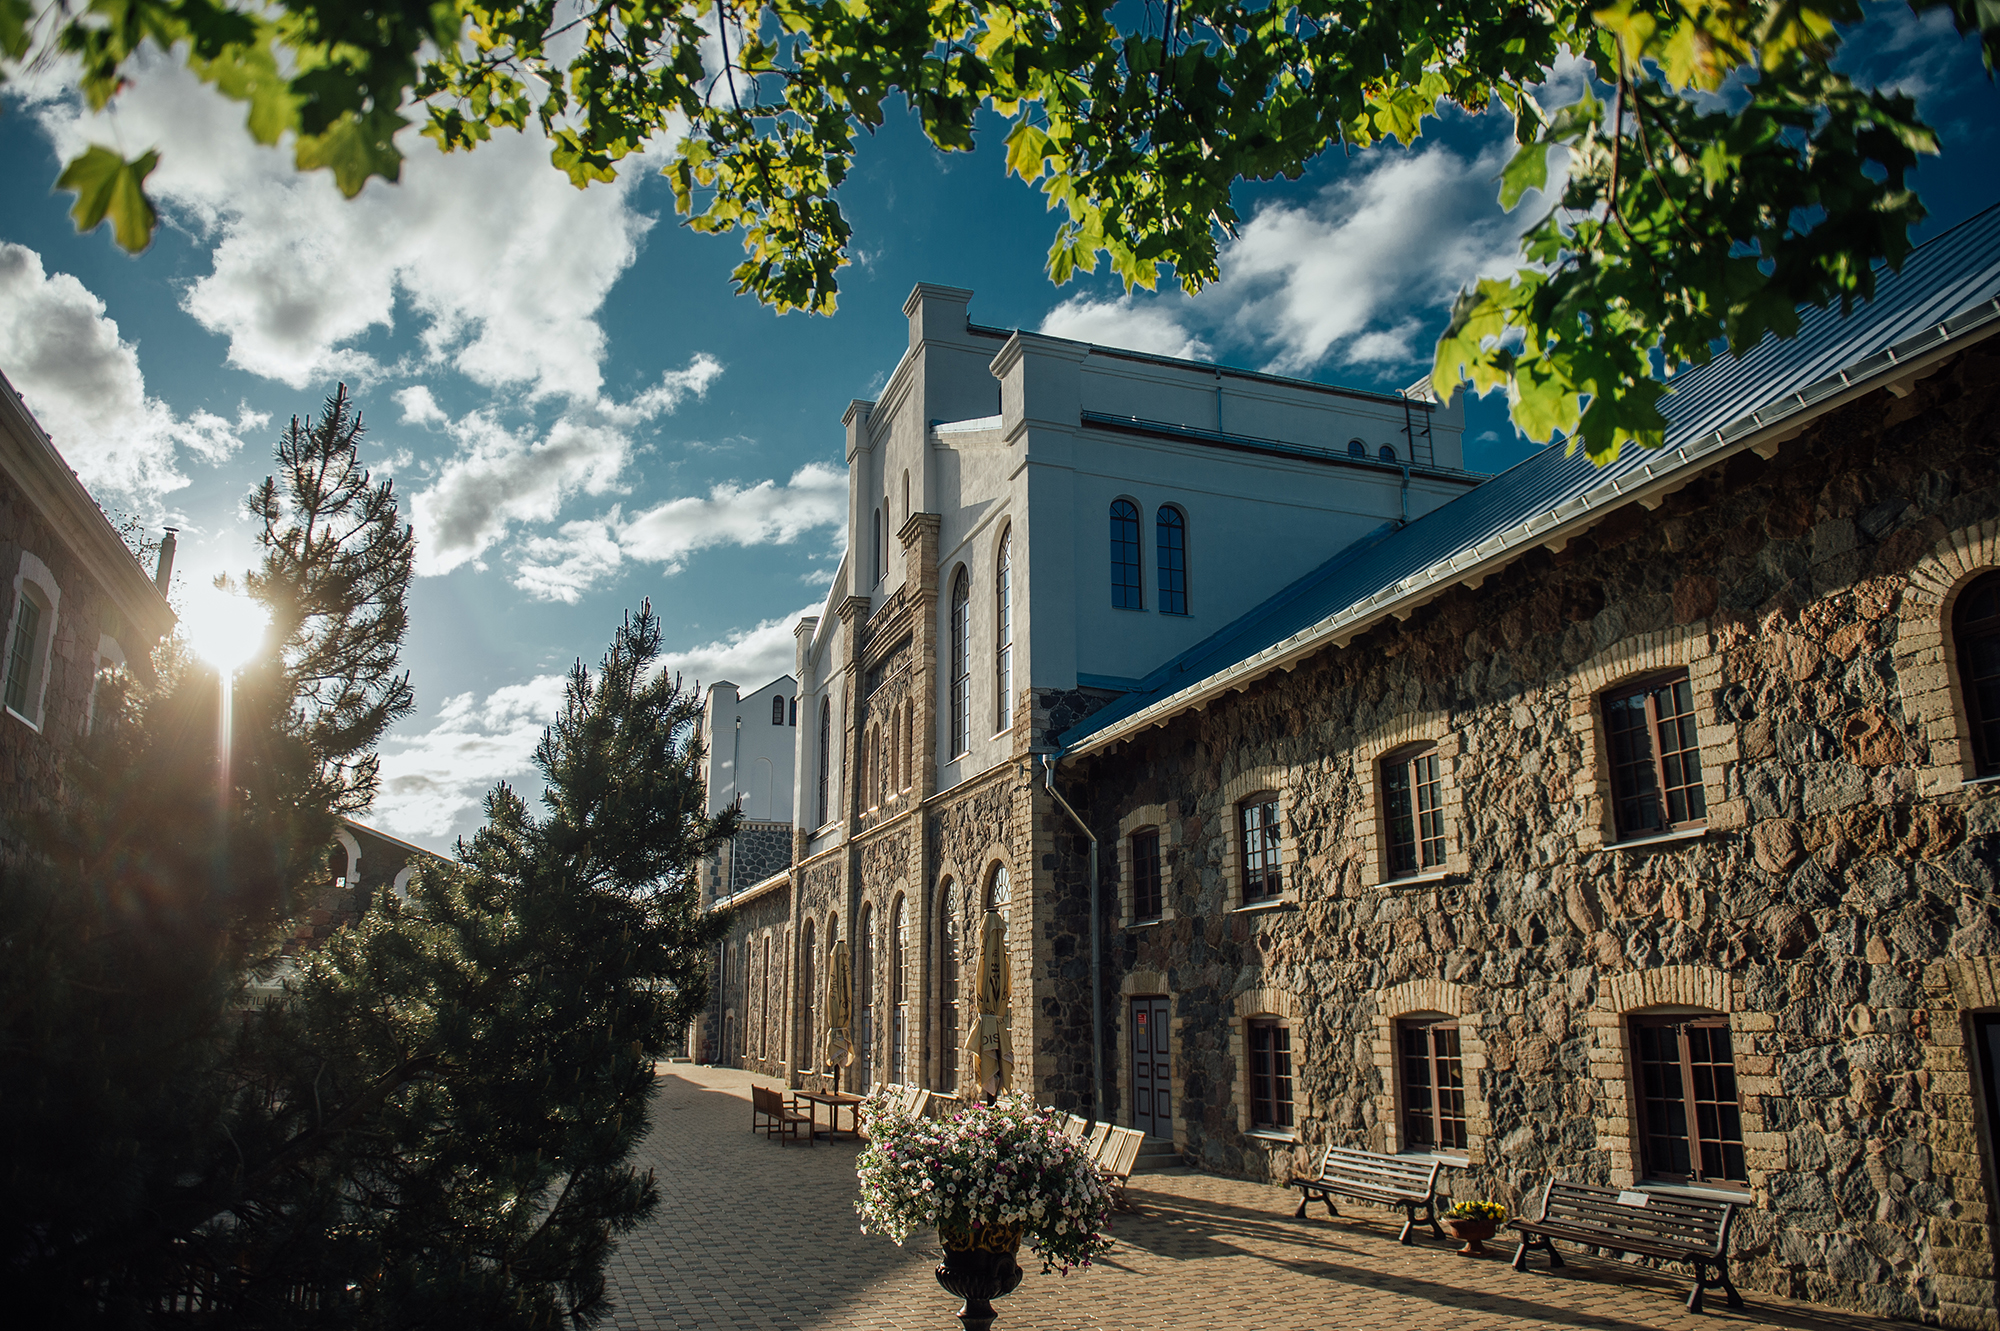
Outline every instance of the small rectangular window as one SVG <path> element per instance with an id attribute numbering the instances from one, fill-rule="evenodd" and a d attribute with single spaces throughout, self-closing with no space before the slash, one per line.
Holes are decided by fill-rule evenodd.
<path id="1" fill-rule="evenodd" d="M 1696 720 L 1690 683 L 1683 677 L 1633 686 L 1604 696 L 1604 711 L 1616 829 L 1621 838 L 1656 833 L 1704 822 L 1706 815 Z"/>
<path id="2" fill-rule="evenodd" d="M 1240 830 L 1243 871 L 1242 895 L 1245 903 L 1267 900 L 1279 895 L 1283 888 L 1279 812 L 1276 796 L 1255 796 L 1240 806 Z"/>
<path id="3" fill-rule="evenodd" d="M 1637 1017 L 1631 1020 L 1631 1044 L 1639 1114 L 1638 1132 L 1642 1166 L 1646 1177 L 1671 1182 L 1747 1182 L 1738 1094 L 1735 1079 L 1731 1037 L 1726 1017 Z"/>
<path id="4" fill-rule="evenodd" d="M 1390 877 L 1411 875 L 1439 868 L 1445 863 L 1445 841 L 1442 799 L 1441 766 L 1435 749 L 1428 749 L 1415 754 L 1392 757 L 1383 764 L 1383 793 Z"/>
<path id="5" fill-rule="evenodd" d="M 1289 1030 L 1282 1022 L 1271 1019 L 1253 1019 L 1248 1022 L 1251 1118 L 1253 1129 L 1288 1130 L 1294 1126 L 1291 1058 Z"/>
<path id="6" fill-rule="evenodd" d="M 1398 1023 L 1399 1056 L 1402 1072 L 1403 1146 L 1411 1150 L 1464 1150 L 1467 1144 L 1464 1085 L 1459 1031 L 1455 1022 L 1446 1020 L 1412 1020 Z"/>
<path id="7" fill-rule="evenodd" d="M 1162 890 L 1159 833 L 1158 829 L 1145 829 L 1133 834 L 1131 841 L 1133 884 L 1133 917 L 1135 921 L 1158 920 L 1162 914 Z"/>

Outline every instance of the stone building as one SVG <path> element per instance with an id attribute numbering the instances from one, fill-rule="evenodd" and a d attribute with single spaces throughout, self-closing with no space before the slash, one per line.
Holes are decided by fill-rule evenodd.
<path id="1" fill-rule="evenodd" d="M 1202 1168 L 1277 1180 L 1329 1142 L 1443 1158 L 1445 1192 L 1521 1205 L 1550 1177 L 1723 1195 L 1743 1204 L 1734 1248 L 1743 1285 L 1952 1326 L 1996 1326 L 1993 1114 L 2000 1101 L 2000 351 L 2000 209 L 1929 242 L 1850 316 L 1807 311 L 1799 336 L 1677 377 L 1666 446 L 1599 469 L 1554 447 L 1475 487 L 1446 485 L 1375 522 L 1301 524 L 1298 562 L 1258 583 L 1200 565 L 1217 602 L 1207 624 L 1119 671 L 1095 643 L 1134 566 L 1116 500 L 1156 512 L 1168 479 L 1232 446 L 1216 432 L 1182 437 L 1159 474 L 1055 449 L 1068 480 L 1038 488 L 1036 431 L 1108 429 L 1081 397 L 1007 379 L 1042 353 L 1019 333 L 990 362 L 1003 387 L 998 423 L 880 431 L 877 406 L 848 413 L 857 515 L 848 564 L 904 570 L 900 581 L 848 577 L 800 633 L 801 753 L 796 866 L 736 937 L 774 949 L 761 974 L 766 1070 L 818 1079 L 814 976 L 834 935 L 856 937 L 856 1012 L 867 1014 L 872 1057 L 845 1079 L 959 1085 L 969 908 L 998 901 L 1015 947 L 1019 1077 L 1040 1099 L 1145 1128 Z M 955 763 L 967 678 L 1008 678 L 980 633 L 1011 522 L 1018 622 L 1070 624 L 1022 673 L 1003 753 Z M 1031 446 L 988 465 L 1016 488 L 969 507 L 936 479 L 972 473 L 966 441 L 1020 422 Z M 930 476 L 890 550 L 870 550 L 866 515 L 897 470 L 920 457 Z M 925 367 L 936 297 L 919 288 L 901 378 Z M 1045 503 L 1057 535 L 1033 542 L 1063 590 L 1020 580 Z M 1242 493 L 1293 503 L 1295 478 L 1245 473 Z M 964 559 L 983 598 L 969 625 L 951 592 Z"/>
<path id="2" fill-rule="evenodd" d="M 0 604 L 4 604 L 5 636 L 0 641 L 0 851 L 19 847 L 18 816 L 62 797 L 65 761 L 75 740 L 92 726 L 100 676 L 105 670 L 126 669 L 143 678 L 150 676 L 152 649 L 175 623 L 163 591 L 171 566 L 171 547 L 154 573 L 143 568 L 9 383 L 0 376 Z"/>

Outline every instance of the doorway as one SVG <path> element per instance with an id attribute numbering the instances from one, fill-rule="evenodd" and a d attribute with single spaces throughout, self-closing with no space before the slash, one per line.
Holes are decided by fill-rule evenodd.
<path id="1" fill-rule="evenodd" d="M 1169 1001 L 1166 997 L 1142 997 L 1131 1000 L 1133 1125 L 1150 1137 L 1172 1139 L 1170 1082 Z"/>

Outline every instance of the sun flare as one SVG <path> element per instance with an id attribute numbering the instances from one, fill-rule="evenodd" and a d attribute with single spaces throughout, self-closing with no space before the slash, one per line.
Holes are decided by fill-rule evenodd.
<path id="1" fill-rule="evenodd" d="M 263 607 L 244 595 L 228 592 L 203 582 L 188 588 L 180 625 L 194 653 L 220 670 L 233 672 L 252 656 L 261 644 L 268 628 L 268 616 Z"/>

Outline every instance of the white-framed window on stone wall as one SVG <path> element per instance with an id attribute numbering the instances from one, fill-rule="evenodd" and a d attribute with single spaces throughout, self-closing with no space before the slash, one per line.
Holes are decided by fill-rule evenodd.
<path id="1" fill-rule="evenodd" d="M 60 589 L 51 573 L 38 557 L 24 550 L 20 555 L 20 568 L 14 581 L 14 605 L 4 644 L 4 703 L 6 710 L 34 729 L 41 730 L 50 662 L 60 606 Z"/>
<path id="2" fill-rule="evenodd" d="M 1124 927 L 1142 927 L 1175 917 L 1169 890 L 1178 850 L 1179 820 L 1165 804 L 1154 804 L 1131 809 L 1120 820 L 1118 828 L 1119 920 Z"/>
<path id="3" fill-rule="evenodd" d="M 1393 751 L 1379 764 L 1387 877 L 1402 878 L 1442 870 L 1446 865 L 1447 849 L 1442 761 L 1436 744 L 1420 743 Z"/>
<path id="4" fill-rule="evenodd" d="M 1728 1017 L 1719 1013 L 1701 1014 L 1641 1014 L 1628 1018 L 1635 1127 L 1642 1177 L 1666 1183 L 1748 1184 L 1742 1117 Z"/>
<path id="5" fill-rule="evenodd" d="M 1459 1026 L 1456 1018 L 1437 1013 L 1420 1013 L 1397 1019 L 1396 1028 L 1401 1144 L 1405 1150 L 1417 1152 L 1463 1152 L 1468 1144 L 1465 1081 Z"/>
<path id="6" fill-rule="evenodd" d="M 1283 844 L 1279 797 L 1275 791 L 1259 791 L 1237 802 L 1236 811 L 1240 897 L 1242 905 L 1259 904 L 1277 899 L 1284 891 Z"/>
<path id="7" fill-rule="evenodd" d="M 1296 1140 L 1297 1127 L 1303 1111 L 1299 1098 L 1300 1083 L 1295 1073 L 1303 1062 L 1298 1015 L 1292 996 L 1280 990 L 1261 988 L 1240 993 L 1235 1000 L 1235 1018 L 1230 1035 L 1231 1051 L 1237 1070 L 1238 1127 L 1247 1135 L 1278 1138 L 1287 1145 Z"/>
<path id="8" fill-rule="evenodd" d="M 1663 834 L 1703 825 L 1707 816 L 1698 721 L 1695 714 L 1693 688 L 1685 670 L 1631 680 L 1600 695 L 1613 822 L 1619 840 Z"/>
<path id="9" fill-rule="evenodd" d="M 939 1009 L 940 1089 L 947 1093 L 956 1092 L 960 1052 L 960 1010 L 965 932 L 962 920 L 963 900 L 957 883 L 948 876 L 943 882 L 939 895 Z"/>
<path id="10" fill-rule="evenodd" d="M 1966 716 L 1972 773 L 1977 777 L 2000 776 L 2000 571 L 1992 571 L 1977 577 L 1954 598 L 1951 623 L 1958 689 Z"/>
<path id="11" fill-rule="evenodd" d="M 950 752 L 954 758 L 969 752 L 971 726 L 969 576 L 962 565 L 953 579 L 950 603 L 949 638 L 949 680 Z"/>

